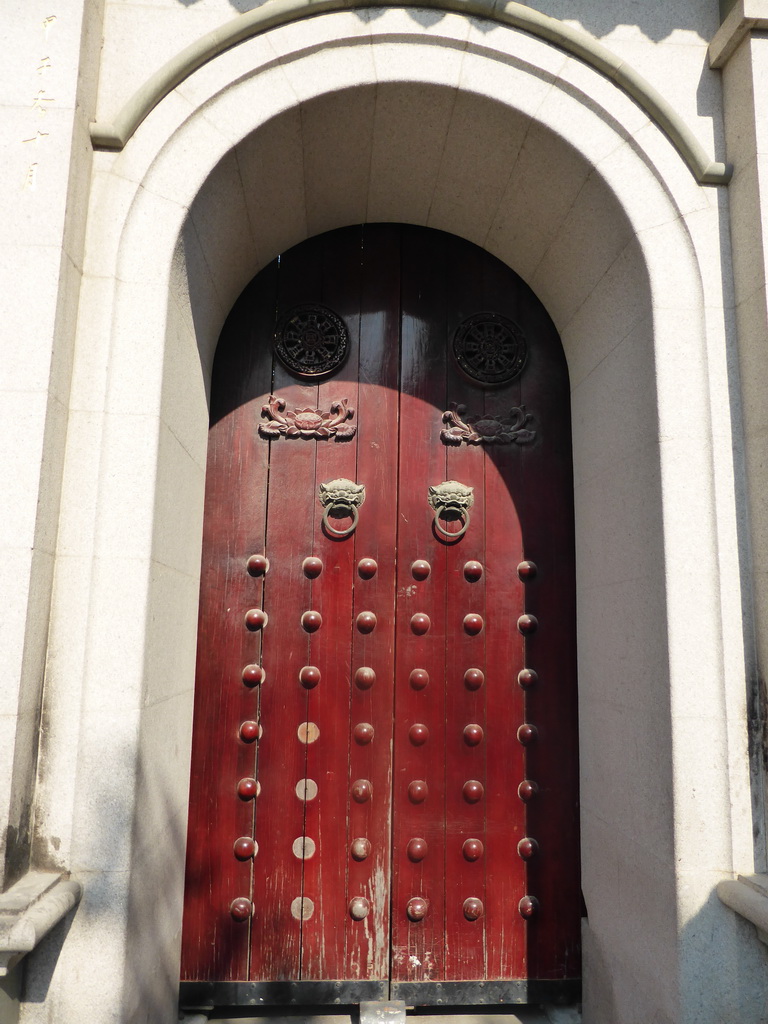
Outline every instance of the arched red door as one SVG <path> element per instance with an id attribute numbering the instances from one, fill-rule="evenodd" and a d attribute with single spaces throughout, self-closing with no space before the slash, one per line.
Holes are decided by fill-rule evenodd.
<path id="1" fill-rule="evenodd" d="M 574 567 L 568 373 L 559 339 L 542 306 L 518 276 L 484 251 L 453 236 L 417 227 L 376 225 L 338 230 L 298 245 L 257 276 L 233 309 L 218 348 L 212 385 L 183 945 L 182 1002 L 188 1005 L 350 1002 L 397 997 L 414 1004 L 540 1001 L 574 994 L 579 976 L 579 879 Z"/>

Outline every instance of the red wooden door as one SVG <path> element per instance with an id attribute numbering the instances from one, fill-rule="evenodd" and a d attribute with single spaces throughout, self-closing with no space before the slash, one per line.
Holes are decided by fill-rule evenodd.
<path id="1" fill-rule="evenodd" d="M 336 231 L 301 244 L 261 273 L 243 294 L 226 325 L 216 357 L 212 390 L 182 964 L 182 1000 L 188 1004 L 317 1003 L 393 997 L 417 1004 L 538 1001 L 573 994 L 579 974 L 579 894 L 573 533 L 568 375 L 559 339 L 543 308 L 520 279 L 486 252 L 455 237 L 421 228 L 376 225 Z"/>

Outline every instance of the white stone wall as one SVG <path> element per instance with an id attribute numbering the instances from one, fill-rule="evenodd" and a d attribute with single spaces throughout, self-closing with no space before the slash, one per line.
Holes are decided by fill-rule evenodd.
<path id="1" fill-rule="evenodd" d="M 0 320 L 3 339 L 0 379 L 0 456 L 3 474 L 0 495 L 0 578 L 5 610 L 0 628 L 0 877 L 12 883 L 29 867 L 30 799 L 34 784 L 48 624 L 71 369 L 90 179 L 91 150 L 88 132 L 89 113 L 95 102 L 99 52 L 100 14 L 99 3 L 28 0 L 6 3 L 0 23 L 3 57 L 2 119 L 0 245 Z"/>
<path id="2" fill-rule="evenodd" d="M 406 221 L 452 231 L 488 248 L 524 277 L 544 302 L 562 334 L 573 390 L 581 711 L 586 1024 L 764 1021 L 768 964 L 752 930 L 717 901 L 716 882 L 755 869 L 745 698 L 744 608 L 750 600 L 740 447 L 740 392 L 726 188 L 698 186 L 676 149 L 640 107 L 598 71 L 524 32 L 455 14 L 379 9 L 315 17 L 238 44 L 185 79 L 153 110 L 121 153 L 90 153 L 82 143 L 86 119 L 109 121 L 152 71 L 188 43 L 252 5 L 244 0 L 105 0 L 98 102 L 90 69 L 98 49 L 99 5 L 88 4 L 68 66 L 74 80 L 69 143 L 57 188 L 45 201 L 63 214 L 50 244 L 83 274 L 78 307 L 34 331 L 41 353 L 18 408 L 35 412 L 36 432 L 20 429 L 17 406 L 8 405 L 11 472 L 20 494 L 13 526 L 23 590 L 51 603 L 42 742 L 34 808 L 38 857 L 82 880 L 86 893 L 73 920 L 29 958 L 22 1021 L 173 1022 L 183 873 L 209 367 L 223 319 L 245 283 L 281 250 L 323 230 L 367 220 Z M 707 45 L 717 26 L 717 5 L 542 1 L 533 6 L 593 33 L 637 68 L 676 108 L 712 156 L 725 156 L 719 75 L 707 69 Z M 1 649 L 18 681 L 9 716 L 38 702 L 48 618 L 25 611 Z M 22 42 L 34 52 L 32 2 L 15 15 Z M 44 278 L 61 311 L 70 286 L 49 268 Z M 14 281 L 32 280 L 39 267 L 34 254 L 13 266 Z M 29 801 L 32 773 L 0 767 Z M 34 365 L 23 346 L 13 366 L 23 383 Z M 31 565 L 37 550 L 48 567 L 36 592 Z M 45 308 L 20 289 L 24 310 Z M 52 462 L 41 462 L 46 422 Z M 37 667 L 23 686 L 22 659 Z"/>

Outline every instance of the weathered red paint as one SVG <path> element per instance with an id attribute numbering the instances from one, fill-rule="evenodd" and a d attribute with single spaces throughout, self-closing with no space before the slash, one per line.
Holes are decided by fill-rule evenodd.
<path id="1" fill-rule="evenodd" d="M 381 225 L 335 231 L 293 249 L 256 278 L 233 310 L 217 352 L 212 389 L 182 970 L 185 980 L 383 980 L 424 982 L 577 977 L 579 916 L 574 579 L 568 378 L 559 338 L 542 307 L 522 281 L 487 253 L 456 238 L 417 228 Z M 295 378 L 271 355 L 273 326 L 294 306 L 315 302 L 335 310 L 349 329 L 349 357 L 341 369 L 320 384 Z M 466 318 L 481 311 L 497 312 L 517 324 L 530 346 L 526 368 L 510 385 L 487 388 L 463 375 L 450 351 L 453 330 Z M 352 409 L 353 438 L 260 437 L 261 409 L 274 394 L 287 416 L 305 410 Z M 341 476 L 366 485 L 355 531 L 343 538 L 323 527 L 318 485 Z M 461 444 L 442 441 L 442 413 L 462 404 L 479 430 L 511 430 L 510 409 L 526 408 L 535 440 L 519 445 L 464 443 L 475 427 L 456 427 Z M 457 541 L 436 530 L 427 488 L 452 479 L 474 488 L 470 526 Z M 449 534 L 461 524 L 440 521 Z"/>

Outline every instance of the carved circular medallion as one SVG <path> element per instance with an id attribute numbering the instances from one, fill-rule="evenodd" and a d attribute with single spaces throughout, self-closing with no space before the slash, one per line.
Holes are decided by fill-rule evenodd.
<path id="1" fill-rule="evenodd" d="M 492 385 L 508 384 L 523 371 L 527 356 L 527 344 L 521 331 L 512 321 L 497 313 L 477 313 L 464 320 L 456 330 L 453 343 L 454 355 L 460 367 L 470 378 L 483 384 Z"/>
<path id="2" fill-rule="evenodd" d="M 275 332 L 275 350 L 278 357 L 288 370 L 297 375 L 314 378 L 332 373 L 343 363 L 348 351 L 348 331 L 340 317 L 328 308 L 317 305 L 301 305 L 292 309 L 283 316 Z"/>

